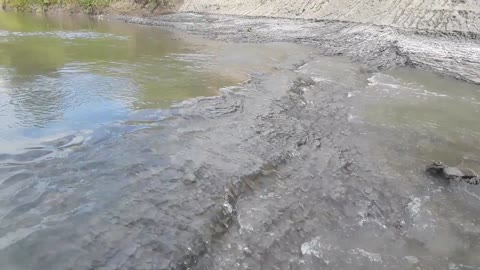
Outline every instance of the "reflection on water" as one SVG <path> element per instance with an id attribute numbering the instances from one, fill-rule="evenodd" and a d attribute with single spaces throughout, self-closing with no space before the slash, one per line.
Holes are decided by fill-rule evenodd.
<path id="1" fill-rule="evenodd" d="M 3 124 L 0 128 L 0 137 L 1 153 L 20 151 L 37 140 L 95 129 L 103 125 L 126 120 L 132 112 L 145 109 L 167 108 L 173 102 L 193 97 L 216 95 L 219 88 L 240 82 L 238 80 L 218 73 L 211 69 L 200 68 L 200 61 L 211 62 L 212 58 L 204 57 L 207 44 L 187 42 L 173 33 L 149 27 L 143 27 L 111 22 L 100 22 L 85 18 L 46 18 L 4 13 L 0 13 L 0 120 Z M 196 61 L 185 61 L 192 57 Z"/>
<path id="2" fill-rule="evenodd" d="M 416 147 L 416 157 L 420 163 L 426 163 L 432 160 L 440 160 L 452 165 L 459 165 L 469 167 L 480 173 L 480 86 L 466 83 L 452 79 L 442 78 L 432 74 L 416 70 L 402 69 L 382 74 L 376 74 L 369 78 L 369 83 L 365 96 L 368 100 L 369 105 L 366 114 L 368 120 L 374 124 L 386 127 L 395 130 L 397 134 L 413 134 L 409 141 L 403 142 L 404 147 Z"/>

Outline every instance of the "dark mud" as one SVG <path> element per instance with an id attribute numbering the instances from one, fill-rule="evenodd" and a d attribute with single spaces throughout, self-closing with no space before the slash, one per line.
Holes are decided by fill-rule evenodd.
<path id="1" fill-rule="evenodd" d="M 344 44 L 340 45 L 341 28 L 325 22 L 323 29 L 331 29 L 330 33 L 303 28 L 304 22 L 289 21 L 289 26 L 280 21 L 269 26 L 290 31 L 289 35 L 278 34 L 259 20 L 179 14 L 161 18 L 158 23 L 230 41 L 298 41 L 307 35 L 316 35 L 331 47 L 331 54 L 342 54 L 363 61 L 369 65 L 353 64 L 343 58 L 327 58 L 318 56 L 326 47 L 308 57 L 293 56 L 280 63 L 272 73 L 255 75 L 242 86 L 224 89 L 221 97 L 188 100 L 169 110 L 155 128 L 134 132 L 79 148 L 67 156 L 25 165 L 0 168 L 2 174 L 12 177 L 1 184 L 5 193 L 16 191 L 1 203 L 7 211 L 2 212 L 0 264 L 6 269 L 336 269 L 479 269 L 480 242 L 478 190 L 467 189 L 465 183 L 443 184 L 424 174 L 424 164 L 401 173 L 389 166 L 377 151 L 382 140 L 398 143 L 391 146 L 400 157 L 413 150 L 398 144 L 408 142 L 408 135 L 381 128 L 377 130 L 355 119 L 351 113 L 357 101 L 351 93 L 367 87 L 368 69 L 413 63 L 440 72 L 440 66 L 431 63 L 441 63 L 446 74 L 461 74 L 462 79 L 473 81 L 479 78 L 474 63 L 460 72 L 461 65 L 446 65 L 447 58 L 432 59 L 425 53 L 405 52 L 387 35 L 383 40 L 381 32 L 345 32 Z M 141 19 L 128 19 L 140 23 L 154 23 Z M 239 23 L 237 28 L 227 27 L 233 23 Z M 364 39 L 366 34 L 372 35 L 370 41 Z"/>

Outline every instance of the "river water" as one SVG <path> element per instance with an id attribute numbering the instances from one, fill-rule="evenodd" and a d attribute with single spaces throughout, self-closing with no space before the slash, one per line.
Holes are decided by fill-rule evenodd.
<path id="1" fill-rule="evenodd" d="M 480 122 L 478 117 L 480 112 L 480 86 L 453 80 L 419 70 L 407 69 L 399 69 L 383 73 L 377 73 L 368 78 L 368 85 L 360 96 L 368 106 L 362 113 L 369 124 L 389 131 L 398 136 L 403 136 L 395 147 L 399 151 L 385 151 L 391 161 L 400 169 L 412 168 L 416 164 L 427 164 L 433 161 L 441 161 L 453 166 L 458 166 L 476 172 L 480 171 Z M 384 137 L 383 141 L 389 142 L 382 147 L 386 149 L 395 144 Z M 378 139 L 381 144 L 382 139 Z"/>
<path id="2" fill-rule="evenodd" d="M 219 88 L 235 85 L 245 80 L 249 72 L 255 69 L 259 71 L 268 69 L 266 62 L 285 54 L 285 48 L 274 48 L 268 53 L 259 55 L 262 46 L 230 46 L 190 37 L 186 39 L 181 34 L 150 27 L 135 26 L 117 22 L 107 22 L 78 17 L 60 17 L 48 18 L 4 13 L 0 13 L 0 121 L 2 125 L 0 132 L 0 154 L 18 153 L 30 149 L 42 149 L 49 148 L 48 142 L 68 137 L 69 144 L 80 144 L 89 137 L 92 132 L 115 126 L 120 133 L 147 127 L 152 124 L 150 117 L 161 109 L 167 108 L 174 103 L 194 97 L 219 95 Z M 236 56 L 232 56 L 231 50 L 242 50 Z"/>
<path id="3" fill-rule="evenodd" d="M 165 269 L 186 267 L 206 250 L 202 245 L 212 232 L 222 231 L 211 224 L 219 223 L 216 208 L 225 207 L 223 193 L 234 180 L 269 167 L 280 156 L 294 157 L 295 152 L 283 153 L 292 147 L 288 143 L 303 131 L 302 115 L 292 117 L 308 100 L 293 108 L 281 102 L 288 93 L 284 90 L 292 76 L 309 75 L 317 84 L 348 88 L 349 92 L 340 103 L 351 104 L 350 123 L 357 126 L 370 143 L 368 150 L 378 163 L 411 180 L 399 184 L 416 191 L 425 164 L 437 160 L 480 172 L 480 87 L 418 70 L 404 69 L 371 73 L 344 58 L 319 58 L 313 48 L 290 44 L 230 44 L 207 40 L 157 28 L 79 17 L 58 17 L 50 18 L 0 13 L 0 179 L 0 264 L 2 269 Z M 434 267 L 433 255 L 476 266 L 480 262 L 474 255 L 478 248 L 476 218 L 480 193 L 477 187 L 464 188 L 468 197 L 454 197 L 455 204 L 450 205 L 440 197 L 438 202 L 427 196 L 413 198 L 408 207 L 417 209 L 418 226 L 407 236 L 416 241 L 419 258 L 427 258 L 425 265 Z M 292 206 L 300 200 L 290 192 L 277 198 L 272 193 L 245 202 L 248 214 L 252 202 L 263 199 L 267 207 L 258 206 L 261 215 L 241 217 L 254 220 L 269 216 L 274 208 L 292 200 Z M 394 244 L 387 258 L 403 255 L 403 248 Z M 316 254 L 321 252 L 287 246 L 289 251 Z M 311 163 L 310 170 L 325 166 L 322 154 L 317 154 L 320 166 Z M 324 112 L 318 111 L 303 119 L 307 123 Z M 347 255 L 363 256 L 367 254 L 353 248 Z M 428 227 L 431 220 L 440 222 L 436 231 Z M 384 234 L 385 239 L 394 239 L 393 234 Z M 251 239 L 268 237 L 260 234 Z M 313 191 L 306 197 L 319 195 Z M 337 117 L 327 113 L 326 118 Z"/>
<path id="4" fill-rule="evenodd" d="M 100 129 L 104 126 L 131 120 L 141 122 L 150 120 L 132 116 L 151 109 L 168 108 L 171 103 L 193 97 L 216 95 L 219 88 L 239 82 L 238 78 L 233 78 L 223 74 L 219 74 L 208 68 L 212 63 L 208 53 L 204 51 L 206 44 L 185 42 L 173 33 L 146 27 L 138 27 L 115 23 L 105 23 L 82 18 L 44 18 L 0 13 L 0 121 L 2 125 L 0 132 L 1 154 L 20 152 L 28 148 L 40 148 L 44 142 L 68 136 L 75 136 L 71 143 L 80 144 L 93 131 Z M 128 127 L 123 124 L 126 129 L 139 127 Z"/>

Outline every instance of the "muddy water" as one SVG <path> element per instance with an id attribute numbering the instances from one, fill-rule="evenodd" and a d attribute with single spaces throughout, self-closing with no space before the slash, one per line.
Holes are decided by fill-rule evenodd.
<path id="1" fill-rule="evenodd" d="M 220 88 L 237 84 L 247 79 L 251 70 L 266 71 L 276 58 L 282 58 L 287 48 L 282 45 L 271 47 L 268 53 L 261 53 L 261 46 L 231 46 L 193 38 L 186 39 L 179 34 L 155 28 L 130 25 L 116 22 L 107 22 L 78 17 L 49 18 L 0 13 L 0 123 L 0 154 L 17 154 L 33 149 L 38 152 L 31 155 L 33 159 L 54 157 L 61 148 L 66 149 L 73 145 L 85 143 L 95 132 L 107 137 L 153 125 L 158 118 L 158 109 L 168 108 L 174 103 L 194 97 L 218 95 Z M 2 155 L 3 163 L 16 162 Z M 115 131 L 105 131 L 113 126 Z"/>
<path id="2" fill-rule="evenodd" d="M 0 13 L 0 121 L 2 125 L 0 129 L 0 154 L 21 152 L 28 148 L 48 148 L 44 142 L 64 137 L 70 136 L 69 143 L 79 144 L 83 142 L 91 132 L 100 129 L 106 125 L 125 122 L 134 114 L 150 109 L 166 108 L 173 102 L 193 97 L 216 95 L 221 87 L 238 83 L 238 79 L 215 73 L 210 69 L 201 67 L 212 63 L 204 50 L 207 46 L 203 44 L 195 44 L 182 40 L 173 33 L 156 29 L 95 21 L 84 18 L 46 18 Z M 137 121 L 149 120 L 134 117 Z"/>
<path id="3" fill-rule="evenodd" d="M 306 59 L 311 49 L 289 44 L 227 44 L 208 41 L 154 28 L 80 18 L 40 18 L 0 13 L 0 174 L 0 264 L 6 269 L 99 269 L 111 263 L 121 265 L 128 263 L 135 269 L 153 269 L 142 264 L 155 264 L 154 269 L 162 269 L 191 251 L 195 242 L 209 233 L 209 225 L 224 186 L 231 178 L 208 178 L 204 188 L 191 190 L 206 163 L 223 164 L 222 168 L 230 173 L 253 170 L 257 164 L 246 164 L 248 152 L 238 153 L 235 162 L 225 155 L 228 151 L 232 156 L 239 147 L 218 151 L 219 147 L 233 143 L 237 133 L 227 133 L 239 126 L 222 117 L 244 109 L 241 103 L 222 104 L 224 99 L 211 97 L 227 92 L 233 94 L 250 75 L 265 76 Z M 255 110 L 262 109 L 264 101 L 280 94 L 258 92 L 259 98 L 248 102 Z M 138 257 L 128 259 L 138 246 Z M 279 82 L 273 80 L 272 85 L 279 86 Z"/>
<path id="4" fill-rule="evenodd" d="M 0 38 L 1 118 L 6 125 L 1 126 L 0 179 L 0 265 L 6 269 L 261 269 L 317 269 L 321 268 L 360 269 L 469 269 L 479 266 L 478 187 L 446 186 L 422 175 L 424 163 L 432 159 L 464 165 L 476 170 L 478 151 L 478 87 L 416 70 L 401 70 L 372 74 L 345 59 L 317 57 L 314 49 L 286 44 L 223 44 L 152 28 L 77 18 L 46 19 L 1 14 L 2 30 Z M 190 99 L 199 96 L 215 96 L 222 92 L 224 96 Z"/>
<path id="5" fill-rule="evenodd" d="M 442 161 L 452 166 L 460 166 L 471 169 L 477 172 L 480 171 L 480 86 L 438 76 L 430 73 L 411 69 L 398 69 L 385 73 L 374 74 L 368 78 L 368 84 L 365 91 L 360 94 L 365 102 L 369 104 L 364 113 L 367 122 L 374 126 L 384 128 L 400 136 L 404 136 L 405 141 L 401 141 L 397 147 L 405 150 L 404 154 L 408 153 L 412 154 L 407 162 L 401 152 L 391 153 L 393 162 L 397 161 L 397 165 L 404 168 L 413 164 L 424 164 L 434 161 Z M 400 155 L 398 159 L 392 157 Z"/>
<path id="6" fill-rule="evenodd" d="M 224 44 L 151 27 L 145 27 L 109 21 L 101 21 L 80 17 L 58 17 L 50 18 L 4 13 L 0 14 L 0 120 L 3 124 L 0 128 L 0 164 L 7 166 L 65 155 L 72 149 L 92 141 L 93 143 L 140 129 L 155 127 L 160 119 L 168 117 L 164 110 L 177 103 L 190 98 L 220 95 L 220 88 L 237 85 L 248 79 L 249 74 L 256 72 L 269 72 L 291 52 L 299 48 L 286 44 L 271 44 L 267 46 L 243 44 Z"/>
<path id="7" fill-rule="evenodd" d="M 416 224 L 411 227 L 407 226 L 403 227 L 405 237 L 410 241 L 407 248 L 415 253 L 416 258 L 426 258 L 432 256 L 439 262 L 445 257 L 449 258 L 449 269 L 478 269 L 480 262 L 476 254 L 480 248 L 478 234 L 480 194 L 480 187 L 462 183 L 444 181 L 428 177 L 424 172 L 425 166 L 433 161 L 440 161 L 452 166 L 457 166 L 465 171 L 480 173 L 480 86 L 412 69 L 398 69 L 389 72 L 373 74 L 367 78 L 367 86 L 361 91 L 353 91 L 350 96 L 360 102 L 358 114 L 350 116 L 351 121 L 363 127 L 363 135 L 371 140 L 368 151 L 372 153 L 376 163 L 381 164 L 383 170 L 391 170 L 391 181 L 397 181 L 398 189 L 413 189 L 407 194 L 410 198 L 405 210 Z"/>

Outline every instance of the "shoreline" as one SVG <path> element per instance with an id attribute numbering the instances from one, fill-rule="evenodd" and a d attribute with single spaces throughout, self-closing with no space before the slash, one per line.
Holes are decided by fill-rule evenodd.
<path id="1" fill-rule="evenodd" d="M 319 49 L 320 55 L 329 56 L 346 56 L 353 61 L 366 65 L 369 71 L 385 70 L 397 67 L 410 67 L 430 71 L 442 76 L 446 76 L 476 84 L 480 84 L 480 37 L 477 32 L 452 30 L 446 31 L 423 29 L 403 28 L 337 20 L 327 20 L 257 16 L 229 15 L 195 12 L 176 12 L 174 7 L 160 9 L 156 12 L 150 12 L 145 8 L 138 5 L 130 9 L 126 8 L 125 3 L 117 3 L 117 6 L 112 6 L 101 8 L 98 13 L 89 15 L 75 6 L 67 7 L 51 6 L 45 14 L 56 15 L 75 15 L 90 16 L 103 19 L 118 20 L 128 23 L 168 28 L 211 39 L 229 42 L 264 43 L 273 42 L 286 42 L 313 46 Z"/>
<path id="2" fill-rule="evenodd" d="M 430 71 L 443 76 L 448 76 L 476 84 L 480 84 L 480 40 L 470 33 L 460 32 L 441 32 L 421 30 L 400 29 L 386 26 L 367 25 L 358 23 L 258 17 L 188 13 L 176 13 L 165 15 L 141 18 L 133 16 L 112 15 L 108 17 L 130 23 L 171 28 L 212 39 L 230 42 L 262 43 L 269 42 L 288 42 L 315 46 L 319 51 L 321 55 L 330 56 L 344 55 L 352 60 L 366 65 L 372 71 L 388 69 L 396 67 L 411 67 Z"/>

